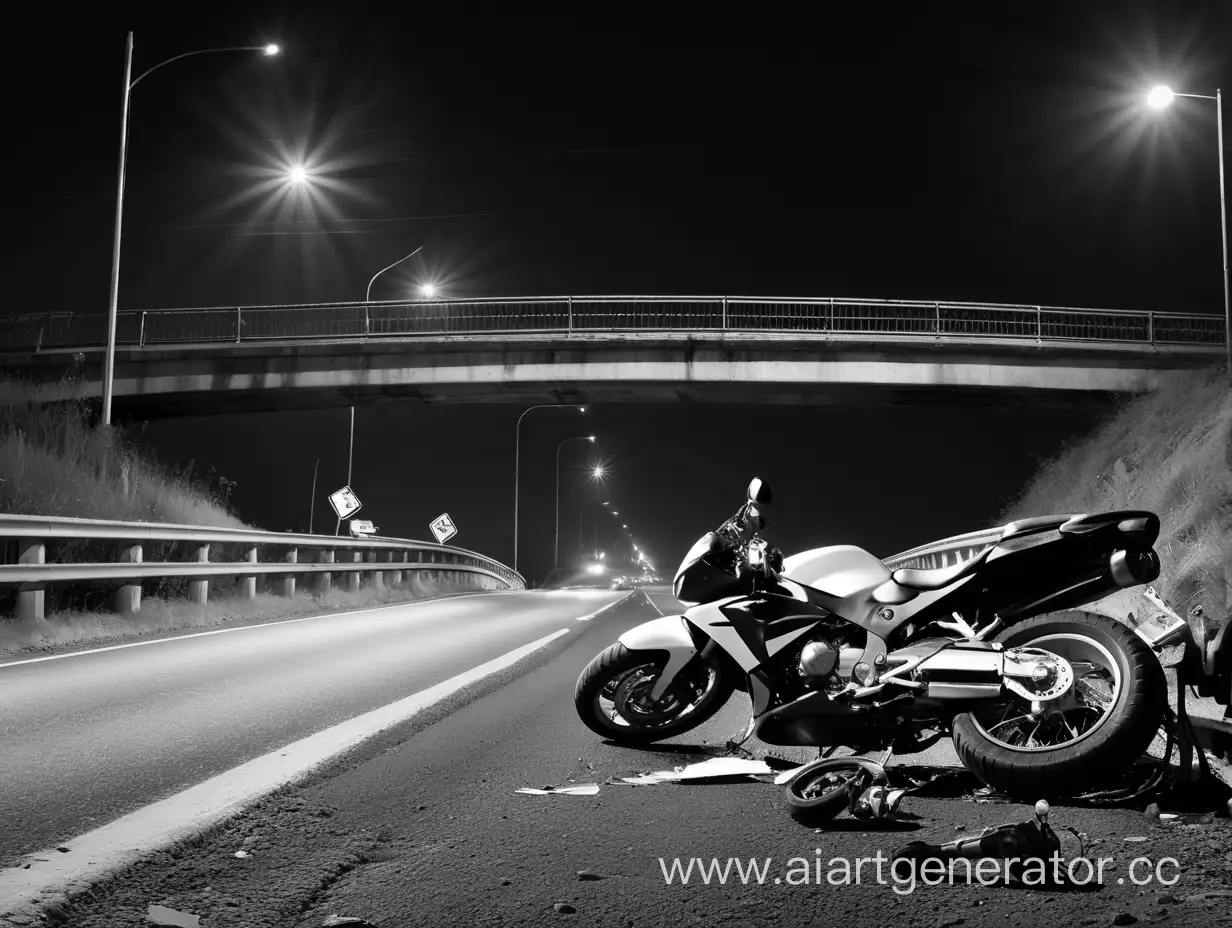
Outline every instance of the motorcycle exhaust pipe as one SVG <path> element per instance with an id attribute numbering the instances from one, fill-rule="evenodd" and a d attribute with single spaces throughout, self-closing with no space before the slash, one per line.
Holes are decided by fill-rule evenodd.
<path id="1" fill-rule="evenodd" d="M 1109 557 L 1109 569 L 1112 580 L 1122 589 L 1149 583 L 1157 579 L 1160 573 L 1160 560 L 1154 549 L 1149 548 L 1144 550 L 1133 550 L 1119 549 Z"/>

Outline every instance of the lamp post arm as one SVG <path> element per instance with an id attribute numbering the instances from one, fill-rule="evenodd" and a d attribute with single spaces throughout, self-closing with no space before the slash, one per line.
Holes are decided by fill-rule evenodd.
<path id="1" fill-rule="evenodd" d="M 129 90 L 136 86 L 144 77 L 170 63 L 188 57 L 212 53 L 247 51 L 264 51 L 267 46 L 236 46 L 234 47 L 223 47 L 203 49 L 186 52 L 163 61 L 155 65 L 143 72 L 128 85 Z"/>
<path id="2" fill-rule="evenodd" d="M 412 257 L 418 253 L 423 249 L 424 245 L 421 245 L 410 253 L 406 255 L 374 274 L 367 287 L 365 298 L 365 302 L 370 302 L 370 294 L 372 285 L 380 275 Z"/>

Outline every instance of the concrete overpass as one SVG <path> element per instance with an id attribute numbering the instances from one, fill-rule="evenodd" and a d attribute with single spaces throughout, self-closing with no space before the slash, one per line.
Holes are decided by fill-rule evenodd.
<path id="1" fill-rule="evenodd" d="M 1224 354 L 1224 319 L 1207 315 L 968 303 L 729 297 L 562 297 L 468 301 L 427 301 L 159 310 L 121 313 L 117 333 L 115 400 L 119 413 L 142 416 L 339 405 L 391 399 L 431 402 L 609 402 L 654 401 L 856 404 L 875 403 L 1042 401 L 1149 391 L 1168 373 L 1219 364 Z M 72 370 L 75 393 L 98 395 L 106 320 L 100 316 L 19 316 L 0 324 L 0 358 L 5 370 L 50 380 Z"/>

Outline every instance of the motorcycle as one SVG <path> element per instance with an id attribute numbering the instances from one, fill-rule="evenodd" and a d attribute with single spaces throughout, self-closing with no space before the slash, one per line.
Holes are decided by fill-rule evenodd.
<path id="1" fill-rule="evenodd" d="M 1147 511 L 1125 511 L 1029 518 L 1006 525 L 996 540 L 965 561 L 938 569 L 889 568 L 873 554 L 852 545 L 835 545 L 787 556 L 760 537 L 772 496 L 768 484 L 755 477 L 737 514 L 693 544 L 674 576 L 673 593 L 687 611 L 651 620 L 624 633 L 584 668 L 575 686 L 575 706 L 582 721 L 598 735 L 631 745 L 668 739 L 699 726 L 718 711 L 738 688 L 748 693 L 753 707 L 745 735 L 775 745 L 913 753 L 949 735 L 963 764 L 986 784 L 1019 799 L 1062 798 L 1088 790 L 1110 771 L 1124 770 L 1147 749 L 1166 712 L 1167 689 L 1162 667 L 1149 645 L 1122 622 L 1078 609 L 1119 589 L 1150 583 L 1159 575 L 1159 517 Z M 837 780 L 813 777 L 811 786 L 788 792 L 794 808 L 830 803 Z"/>

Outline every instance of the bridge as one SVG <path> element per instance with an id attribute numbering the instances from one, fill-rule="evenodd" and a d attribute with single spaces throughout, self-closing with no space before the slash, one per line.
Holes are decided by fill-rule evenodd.
<path id="1" fill-rule="evenodd" d="M 388 398 L 459 402 L 733 401 L 803 403 L 913 402 L 943 393 L 948 402 L 1030 397 L 1030 401 L 1150 391 L 1169 373 L 1219 364 L 1225 349 L 1225 319 L 1215 315 L 998 304 L 823 298 L 771 298 L 716 296 L 560 297 L 160 309 L 122 312 L 118 315 L 115 398 L 120 410 L 145 415 L 343 405 Z M 106 316 L 56 312 L 16 316 L 0 321 L 0 361 L 6 371 L 48 380 L 69 373 L 78 395 L 100 394 Z"/>

